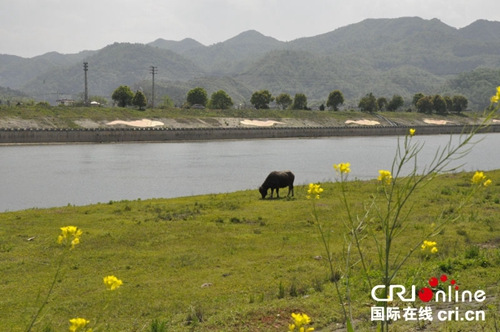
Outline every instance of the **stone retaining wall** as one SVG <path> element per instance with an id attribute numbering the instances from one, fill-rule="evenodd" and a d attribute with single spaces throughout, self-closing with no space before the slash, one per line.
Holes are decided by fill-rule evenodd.
<path id="1" fill-rule="evenodd" d="M 0 128 L 0 144 L 27 144 L 50 143 L 101 143 L 124 142 L 161 142 L 207 140 L 238 139 L 283 138 L 316 137 L 351 136 L 368 136 L 401 135 L 407 134 L 410 127 L 400 126 L 384 126 L 356 127 L 343 126 L 339 127 L 274 127 L 252 128 L 184 128 L 177 129 L 171 128 L 121 128 L 77 129 L 36 129 L 32 128 L 18 129 Z M 473 128 L 469 126 L 457 125 L 428 125 L 424 126 L 414 126 L 418 135 L 453 134 L 459 134 Z M 491 125 L 482 132 L 500 132 L 500 125 Z"/>

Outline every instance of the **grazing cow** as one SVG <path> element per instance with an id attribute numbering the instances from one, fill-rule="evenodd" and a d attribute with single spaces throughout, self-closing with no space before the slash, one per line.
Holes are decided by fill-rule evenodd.
<path id="1" fill-rule="evenodd" d="M 271 189 L 271 199 L 273 195 L 275 188 L 278 199 L 279 197 L 279 188 L 288 187 L 288 192 L 287 196 L 294 195 L 293 184 L 295 176 L 291 171 L 273 171 L 268 175 L 263 184 L 259 187 L 259 191 L 262 196 L 262 199 L 264 199 L 268 193 L 268 189 Z"/>

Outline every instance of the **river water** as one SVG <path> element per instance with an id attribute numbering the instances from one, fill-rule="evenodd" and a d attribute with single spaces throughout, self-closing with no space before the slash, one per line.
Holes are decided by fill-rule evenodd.
<path id="1" fill-rule="evenodd" d="M 390 169 L 399 142 L 403 143 L 404 137 L 384 136 L 380 137 L 342 137 L 307 139 L 270 139 L 193 142 L 68 145 L 0 146 L 0 211 L 12 211 L 35 207 L 40 208 L 68 205 L 84 205 L 102 202 L 154 198 L 168 198 L 213 193 L 219 193 L 258 188 L 271 170 L 292 170 L 296 175 L 295 185 L 335 180 L 334 163 L 351 162 L 351 179 L 370 179 L 378 177 L 378 169 Z M 462 170 L 467 171 L 500 169 L 500 133 L 476 135 L 474 147 L 467 155 L 452 164 Z M 438 149 L 442 149 L 450 140 L 448 135 L 416 136 L 412 138 L 413 143 L 424 144 L 419 156 L 418 169 L 428 166 Z M 454 145 L 459 141 L 459 134 L 451 138 Z M 255 189 L 256 199 L 260 194 Z"/>

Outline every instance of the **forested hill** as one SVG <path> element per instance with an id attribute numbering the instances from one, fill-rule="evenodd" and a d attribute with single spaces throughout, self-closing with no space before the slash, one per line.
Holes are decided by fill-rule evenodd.
<path id="1" fill-rule="evenodd" d="M 51 53 L 28 59 L 7 55 L 0 55 L 0 86 L 18 90 L 39 99 L 54 95 L 73 95 L 75 99 L 83 90 L 83 60 L 89 63 L 89 90 L 91 95 L 109 97 L 114 89 L 120 85 L 129 85 L 134 89 L 141 89 L 148 93 L 151 88 L 150 66 L 155 65 L 158 71 L 156 78 L 159 97 L 166 93 L 177 103 L 182 103 L 188 90 L 196 86 L 202 86 L 210 93 L 223 88 L 237 103 L 248 102 L 252 91 L 267 89 L 275 95 L 283 92 L 291 94 L 304 93 L 311 104 L 324 102 L 330 92 L 337 89 L 342 91 L 346 99 L 352 103 L 370 92 L 377 96 L 390 97 L 396 93 L 408 100 L 417 92 L 428 94 L 462 94 L 468 98 L 470 106 L 477 109 L 485 107 L 496 85 L 500 85 L 500 22 L 480 20 L 460 29 L 453 28 L 436 19 L 426 20 L 415 17 L 392 19 L 369 19 L 321 35 L 282 42 L 253 30 L 244 32 L 226 41 L 208 46 L 188 38 L 181 41 L 158 39 L 148 45 L 123 43 L 110 45 L 98 51 L 88 51 L 70 55 Z"/>

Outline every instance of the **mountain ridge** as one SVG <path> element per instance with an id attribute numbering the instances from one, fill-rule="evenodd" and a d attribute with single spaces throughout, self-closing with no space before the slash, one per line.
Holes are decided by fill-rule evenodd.
<path id="1" fill-rule="evenodd" d="M 157 85 L 160 90 L 175 91 L 174 101 L 181 105 L 188 90 L 203 81 L 209 93 L 225 88 L 229 95 L 234 95 L 236 103 L 247 103 L 253 90 L 269 89 L 275 95 L 284 92 L 291 94 L 305 93 L 313 104 L 324 102 L 329 92 L 337 89 L 343 91 L 346 98 L 354 101 L 370 92 L 380 96 L 390 97 L 394 94 L 400 94 L 407 99 L 415 93 L 462 93 L 478 108 L 483 107 L 487 101 L 482 101 L 471 83 L 464 92 L 455 79 L 460 75 L 470 74 L 467 79 L 484 77 L 482 70 L 490 68 L 493 72 L 500 68 L 500 22 L 479 20 L 459 29 L 451 27 L 436 19 L 427 20 L 417 17 L 404 17 L 392 19 L 369 19 L 312 37 L 305 37 L 283 42 L 254 30 L 245 31 L 225 41 L 206 46 L 191 38 L 175 41 L 159 38 L 147 44 L 131 43 L 114 43 L 96 51 L 85 51 L 68 55 L 51 52 L 30 59 L 9 55 L 0 55 L 0 86 L 19 90 L 40 100 L 56 93 L 75 96 L 82 93 L 83 61 L 89 62 L 89 89 L 91 94 L 109 97 L 114 89 L 121 84 L 149 92 L 150 66 L 157 66 Z M 481 84 L 481 88 L 497 86 L 500 78 L 495 82 L 488 76 L 488 84 Z"/>

